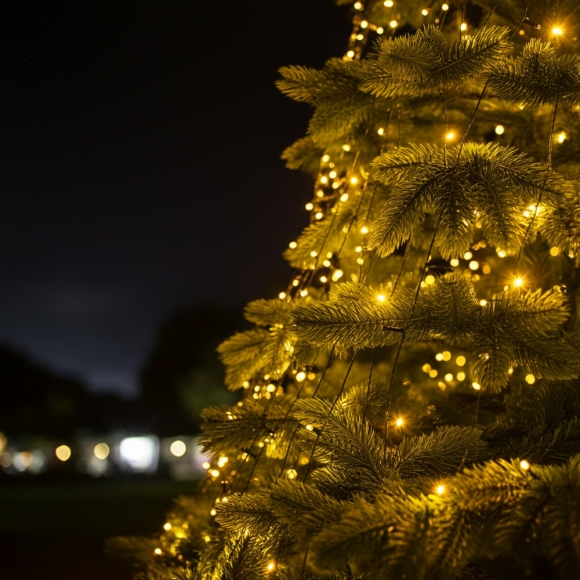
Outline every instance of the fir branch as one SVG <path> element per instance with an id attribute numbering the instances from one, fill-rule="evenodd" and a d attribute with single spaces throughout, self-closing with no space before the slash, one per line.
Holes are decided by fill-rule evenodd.
<path id="1" fill-rule="evenodd" d="M 250 399 L 245 401 L 243 406 L 219 407 L 207 407 L 202 413 L 202 435 L 200 439 L 200 444 L 204 452 L 216 457 L 242 451 L 250 448 L 255 441 L 277 431 L 283 426 L 289 429 L 294 426 L 287 416 L 287 407 L 282 403 L 271 404 L 267 411 L 260 402 L 255 402 Z"/>
<path id="2" fill-rule="evenodd" d="M 220 355 L 221 360 L 226 366 L 226 375 L 225 382 L 229 389 L 233 390 L 241 388 L 244 381 L 250 379 L 260 370 L 263 365 L 262 351 L 270 338 L 270 333 L 262 329 L 254 329 L 242 333 L 238 333 L 222 343 L 217 349 Z"/>
<path id="3" fill-rule="evenodd" d="M 452 45 L 448 45 L 442 33 L 436 27 L 430 26 L 413 34 L 379 41 L 377 57 L 369 61 L 365 68 L 361 89 L 379 97 L 388 98 L 404 96 L 419 97 L 438 91 L 443 88 L 455 88 L 475 77 L 489 72 L 510 46 L 508 41 L 509 31 L 507 27 L 489 27 L 479 30 L 473 35 L 469 37 L 464 36 Z"/>
<path id="4" fill-rule="evenodd" d="M 543 104 L 553 104 L 559 98 L 572 104 L 577 102 L 580 95 L 580 58 L 576 55 L 565 55 L 558 57 L 556 51 L 551 43 L 544 42 L 540 39 L 532 39 L 524 47 L 521 56 L 514 58 L 506 58 L 497 62 L 496 66 L 490 77 L 490 86 L 499 97 L 509 102 L 533 107 L 537 107 Z"/>
<path id="5" fill-rule="evenodd" d="M 397 468 L 402 478 L 407 478 L 427 475 L 440 476 L 455 472 L 465 461 L 470 462 L 482 459 L 486 454 L 486 444 L 481 438 L 482 432 L 477 428 L 453 426 L 452 427 L 440 428 L 431 434 L 422 436 L 403 439 L 398 450 L 399 460 Z"/>
<path id="6" fill-rule="evenodd" d="M 290 302 L 277 299 L 272 300 L 258 299 L 247 304 L 244 310 L 244 316 L 248 321 L 260 326 L 277 326 L 275 325 L 285 326 L 289 324 L 291 320 L 291 313 L 293 306 Z"/>

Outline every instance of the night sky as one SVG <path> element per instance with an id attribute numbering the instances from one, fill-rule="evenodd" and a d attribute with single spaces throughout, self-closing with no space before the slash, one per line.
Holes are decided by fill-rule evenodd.
<path id="1" fill-rule="evenodd" d="M 17 1 L 3 1 L 1 10 L 0 171 L 0 340 L 18 347 L 56 370 L 81 377 L 94 389 L 136 393 L 136 374 L 154 340 L 157 325 L 178 305 L 211 300 L 225 307 L 241 307 L 250 299 L 275 296 L 286 283 L 290 272 L 280 253 L 306 224 L 304 205 L 311 193 L 308 178 L 286 169 L 279 157 L 283 149 L 304 134 L 310 109 L 283 96 L 274 87 L 278 67 L 289 64 L 321 66 L 327 58 L 343 55 L 350 29 L 346 9 L 334 7 L 331 0 L 184 1 Z"/>

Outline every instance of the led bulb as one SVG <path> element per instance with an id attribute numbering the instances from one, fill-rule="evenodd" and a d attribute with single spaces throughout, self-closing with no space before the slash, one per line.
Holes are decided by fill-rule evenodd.
<path id="1" fill-rule="evenodd" d="M 495 128 L 495 133 L 498 135 L 502 135 L 505 131 L 505 129 L 503 125 L 497 125 Z"/>
<path id="2" fill-rule="evenodd" d="M 552 28 L 551 33 L 552 35 L 556 36 L 560 36 L 563 34 L 563 30 L 560 26 L 556 26 Z"/>
<path id="3" fill-rule="evenodd" d="M 404 421 L 402 417 L 398 417 L 395 422 L 397 427 L 402 427 L 404 423 Z"/>
<path id="4" fill-rule="evenodd" d="M 394 29 L 395 28 L 399 25 L 398 24 L 397 20 L 392 20 L 391 22 L 390 20 L 389 26 Z"/>

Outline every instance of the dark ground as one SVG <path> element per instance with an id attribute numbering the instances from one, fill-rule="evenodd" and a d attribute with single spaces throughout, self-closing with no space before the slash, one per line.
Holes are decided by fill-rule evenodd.
<path id="1" fill-rule="evenodd" d="M 30 481 L 0 485 L 0 578 L 6 580 L 130 580 L 132 573 L 131 565 L 104 555 L 103 548 L 106 538 L 117 535 L 148 535 L 161 530 L 165 514 L 172 505 L 172 500 L 176 495 L 192 493 L 196 483 L 153 480 L 117 480 L 40 484 Z"/>

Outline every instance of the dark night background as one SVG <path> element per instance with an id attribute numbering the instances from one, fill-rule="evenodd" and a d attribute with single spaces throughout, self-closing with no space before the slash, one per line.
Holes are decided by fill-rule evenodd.
<path id="1" fill-rule="evenodd" d="M 56 370 L 85 380 L 93 390 L 137 394 L 138 373 L 155 340 L 157 326 L 182 304 L 210 303 L 237 311 L 250 299 L 275 296 L 286 284 L 290 272 L 279 254 L 307 222 L 303 206 L 311 194 L 308 178 L 287 170 L 279 157 L 284 148 L 303 135 L 311 111 L 279 94 L 274 86 L 278 67 L 288 64 L 321 66 L 327 58 L 343 54 L 350 29 L 346 9 L 334 7 L 331 0 L 177 1 L 125 0 L 120 2 L 36 1 L 4 1 L 0 10 L 0 164 L 0 339 Z"/>

